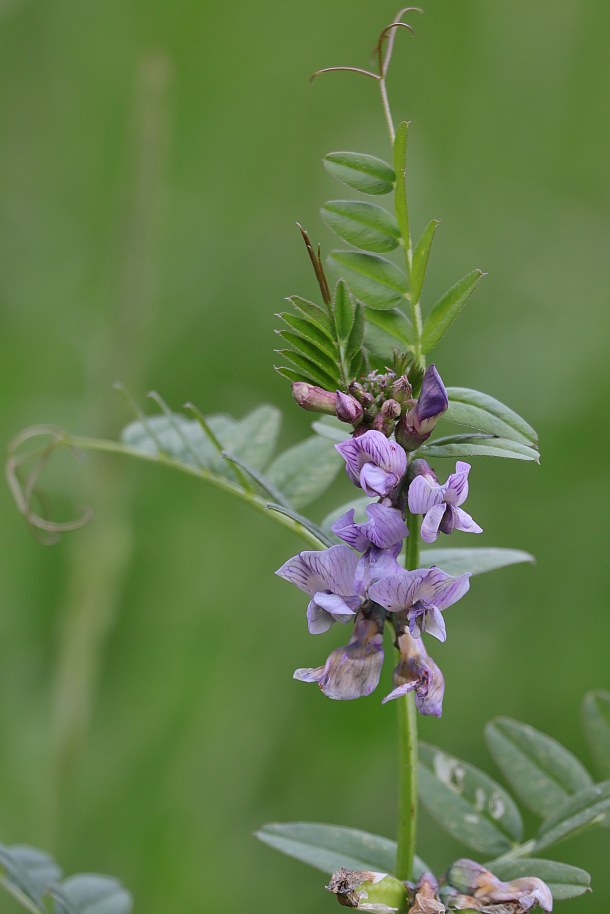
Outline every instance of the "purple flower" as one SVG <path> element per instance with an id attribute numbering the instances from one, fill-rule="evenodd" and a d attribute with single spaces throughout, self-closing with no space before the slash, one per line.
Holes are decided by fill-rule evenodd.
<path id="1" fill-rule="evenodd" d="M 424 715 L 441 716 L 444 693 L 444 678 L 439 668 L 428 655 L 421 639 L 414 639 L 406 630 L 398 635 L 397 644 L 400 654 L 400 661 L 393 673 L 393 680 L 395 687 L 383 700 L 383 704 L 414 691 L 416 708 Z"/>
<path id="2" fill-rule="evenodd" d="M 427 369 L 424 375 L 420 394 L 417 403 L 403 418 L 397 427 L 396 436 L 398 441 L 408 452 L 416 449 L 429 438 L 438 420 L 448 408 L 448 394 L 436 367 L 432 364 Z"/>
<path id="3" fill-rule="evenodd" d="M 355 586 L 356 570 L 359 560 L 358 555 L 346 546 L 338 545 L 322 551 L 305 551 L 290 559 L 275 573 L 292 583 L 311 596 L 307 611 L 308 626 L 311 633 L 316 634 L 327 631 L 335 621 L 345 623 L 354 617 L 362 602 L 362 595 L 358 595 Z"/>
<path id="4" fill-rule="evenodd" d="M 449 476 L 445 484 L 440 485 L 432 472 L 417 475 L 410 484 L 408 492 L 408 503 L 411 513 L 425 515 L 421 530 L 422 539 L 429 544 L 438 539 L 439 531 L 449 535 L 455 529 L 473 533 L 482 533 L 482 529 L 461 507 L 468 495 L 468 477 L 471 467 L 467 462 L 457 461 L 456 472 Z"/>
<path id="5" fill-rule="evenodd" d="M 459 600 L 468 591 L 470 574 L 466 573 L 456 577 L 449 575 L 436 567 L 401 572 L 384 578 L 371 585 L 369 589 L 369 597 L 391 613 L 404 613 L 409 632 L 415 638 L 420 637 L 425 631 L 442 641 L 446 639 L 445 623 L 441 612 Z"/>
<path id="6" fill-rule="evenodd" d="M 339 700 L 350 700 L 369 695 L 378 684 L 383 663 L 383 617 L 376 613 L 367 613 L 361 610 L 356 620 L 352 637 L 347 645 L 336 649 L 329 656 L 324 666 L 312 669 L 304 668 L 295 671 L 294 678 L 306 682 L 317 682 L 323 693 L 332 699 Z"/>
<path id="7" fill-rule="evenodd" d="M 503 882 L 481 865 L 469 859 L 462 859 L 455 862 L 447 873 L 447 883 L 461 895 L 452 892 L 449 897 L 450 903 L 460 909 L 467 908 L 478 911 L 494 910 L 496 905 L 503 910 L 510 910 L 512 914 L 525 914 L 537 906 L 548 912 L 552 911 L 553 901 L 551 890 L 545 882 L 537 877 L 522 877 L 509 882 Z"/>
<path id="8" fill-rule="evenodd" d="M 354 523 L 355 510 L 352 508 L 335 521 L 331 528 L 336 535 L 359 552 L 364 552 L 371 544 L 382 549 L 390 547 L 402 542 L 408 534 L 408 530 L 399 510 L 377 503 L 366 506 L 367 521 L 359 524 Z"/>
<path id="9" fill-rule="evenodd" d="M 395 442 L 389 440 L 380 431 L 370 430 L 359 436 L 334 445 L 345 460 L 347 473 L 352 482 L 363 489 L 369 497 L 385 497 L 392 491 L 406 472 L 407 460 L 404 450 Z"/>

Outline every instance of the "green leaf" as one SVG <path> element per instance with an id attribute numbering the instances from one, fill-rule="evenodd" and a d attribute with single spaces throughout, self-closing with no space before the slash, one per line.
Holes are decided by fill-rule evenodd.
<path id="1" fill-rule="evenodd" d="M 406 160 L 407 154 L 408 122 L 402 121 L 398 127 L 394 141 L 393 154 L 394 166 L 396 177 L 395 210 L 400 233 L 405 245 L 409 245 L 410 233 L 406 184 Z"/>
<path id="2" fill-rule="evenodd" d="M 332 525 L 340 517 L 353 507 L 355 511 L 355 523 L 361 523 L 367 520 L 366 507 L 371 504 L 371 500 L 365 497 L 352 499 L 346 503 L 332 510 L 322 521 L 320 525 L 323 531 L 334 537 L 331 530 Z M 335 537 L 336 543 L 340 540 Z"/>
<path id="3" fill-rule="evenodd" d="M 413 331 L 411 322 L 403 313 L 396 309 L 386 310 L 383 311 L 370 308 L 365 308 L 366 321 L 381 330 L 386 334 L 394 338 L 404 346 L 408 348 L 413 348 Z"/>
<path id="4" fill-rule="evenodd" d="M 567 838 L 597 821 L 601 822 L 610 810 L 610 780 L 587 787 L 568 799 L 547 819 L 543 822 L 534 847 L 536 851 L 546 848 Z"/>
<path id="5" fill-rule="evenodd" d="M 62 876 L 61 870 L 51 856 L 35 848 L 20 845 L 6 846 L 0 845 L 0 878 L 6 889 L 18 899 L 23 896 L 37 907 L 41 907 L 43 897 L 50 885 L 57 882 Z"/>
<path id="6" fill-rule="evenodd" d="M 527 808 L 544 818 L 552 813 L 570 797 L 591 785 L 591 777 L 579 760 L 556 740 L 526 724 L 501 716 L 487 724 L 485 731 L 487 745 L 498 766 L 517 795 Z"/>
<path id="7" fill-rule="evenodd" d="M 308 377 L 304 374 L 292 368 L 274 365 L 274 370 L 283 378 L 291 383 L 300 382 L 310 383 Z"/>
<path id="8" fill-rule="evenodd" d="M 523 443 L 537 448 L 538 440 L 535 430 L 515 412 L 499 401 L 481 392 L 466 388 L 452 387 L 447 389 L 449 400 L 449 408 L 442 418 L 461 425 L 467 426 L 480 431 Z"/>
<path id="9" fill-rule="evenodd" d="M 486 854 L 501 854 L 510 849 L 522 837 L 522 823 L 520 814 L 513 800 L 504 789 L 488 776 L 473 766 L 433 746 L 423 744 L 420 748 L 420 796 L 425 806 L 444 830 L 471 848 Z"/>
<path id="10" fill-rule="evenodd" d="M 316 545 L 321 548 L 325 548 L 334 545 L 334 540 L 329 537 L 324 531 L 308 518 L 302 515 L 283 503 L 268 503 L 266 507 L 271 512 L 290 518 L 314 537 L 318 542 Z"/>
<path id="11" fill-rule="evenodd" d="M 326 203 L 321 209 L 321 216 L 330 228 L 344 240 L 362 250 L 380 253 L 392 251 L 398 246 L 400 234 L 394 217 L 386 210 L 374 204 L 358 201 L 344 201 L 334 200 Z"/>
<path id="12" fill-rule="evenodd" d="M 357 376 L 354 369 L 361 358 L 361 352 L 364 340 L 365 318 L 365 310 L 362 303 L 355 301 L 354 321 L 347 344 L 347 357 L 353 361 L 351 366 L 353 376 Z"/>
<path id="13" fill-rule="evenodd" d="M 278 330 L 276 332 L 285 342 L 314 363 L 320 370 L 332 377 L 337 367 L 337 358 L 329 355 L 315 343 L 301 335 L 292 331 Z"/>
<path id="14" fill-rule="evenodd" d="M 585 733 L 595 763 L 602 776 L 610 778 L 610 693 L 602 690 L 588 692 L 584 697 L 582 710 Z"/>
<path id="15" fill-rule="evenodd" d="M 591 875 L 583 869 L 560 862 L 536 858 L 518 858 L 490 862 L 484 865 L 503 881 L 510 881 L 524 877 L 532 876 L 542 879 L 550 888 L 554 901 L 566 900 L 580 896 L 590 890 Z"/>
<path id="16" fill-rule="evenodd" d="M 225 477 L 234 478 L 234 473 L 205 434 L 198 422 L 175 412 L 168 417 L 164 415 L 148 416 L 145 423 L 137 421 L 130 424 L 121 432 L 121 441 L 149 456 L 163 453 L 189 466 L 199 466 Z M 251 412 L 239 421 L 227 416 L 217 415 L 209 417 L 208 424 L 224 449 L 241 458 L 258 470 L 265 469 L 275 449 L 281 422 L 281 413 L 275 407 L 264 405 Z"/>
<path id="17" fill-rule="evenodd" d="M 309 822 L 269 823 L 255 833 L 262 842 L 327 874 L 331 874 L 341 867 L 356 870 L 370 870 L 392 874 L 395 867 L 396 843 L 389 839 L 352 828 Z M 414 877 L 419 878 L 429 867 L 416 857 Z"/>
<path id="18" fill-rule="evenodd" d="M 437 227 L 440 223 L 436 220 L 432 220 L 428 225 L 414 249 L 413 256 L 411 282 L 411 294 L 413 302 L 419 302 L 421 296 L 431 249 Z"/>
<path id="19" fill-rule="evenodd" d="M 321 437 L 335 443 L 339 443 L 346 440 L 350 433 L 350 427 L 333 416 L 324 416 L 313 422 L 311 428 Z"/>
<path id="20" fill-rule="evenodd" d="M 293 350 L 281 349 L 275 351 L 286 360 L 290 362 L 302 373 L 306 376 L 309 382 L 327 389 L 334 389 L 338 384 L 338 378 L 328 373 L 315 362 L 311 359 Z"/>
<path id="21" fill-rule="evenodd" d="M 333 311 L 337 338 L 340 343 L 345 343 L 349 338 L 354 323 L 355 315 L 354 303 L 349 290 L 343 281 L 339 280 L 335 290 Z"/>
<path id="22" fill-rule="evenodd" d="M 534 563 L 535 559 L 532 555 L 524 551 L 515 549 L 484 547 L 462 548 L 425 548 L 421 550 L 420 563 L 422 567 L 428 567 L 436 565 L 449 574 L 458 575 L 469 571 L 474 575 L 483 573 L 520 563 Z"/>
<path id="23" fill-rule="evenodd" d="M 285 497 L 290 504 L 297 508 L 303 507 L 318 498 L 332 483 L 342 465 L 339 455 L 329 442 L 317 436 L 313 436 L 283 452 L 271 465 L 266 474 L 270 481 Z"/>
<path id="24" fill-rule="evenodd" d="M 539 453 L 535 449 L 515 441 L 490 435 L 481 434 L 479 435 L 455 435 L 437 439 L 431 444 L 425 444 L 418 449 L 418 455 L 428 457 L 447 457 L 490 456 L 539 462 Z"/>
<path id="25" fill-rule="evenodd" d="M 328 153 L 324 158 L 323 163 L 327 171 L 341 182 L 363 193 L 373 195 L 381 195 L 391 193 L 394 187 L 395 177 L 393 169 L 384 161 L 376 157 L 365 154 L 339 151 Z"/>
<path id="26" fill-rule="evenodd" d="M 287 326 L 297 333 L 306 338 L 324 352 L 336 362 L 338 355 L 334 341 L 325 332 L 320 329 L 318 325 L 307 319 L 293 314 L 284 312 L 277 315 Z"/>
<path id="27" fill-rule="evenodd" d="M 437 303 L 426 318 L 424 325 L 422 337 L 422 350 L 427 353 L 436 346 L 454 321 L 461 312 L 467 300 L 478 282 L 485 274 L 479 270 L 474 270 L 453 286 Z"/>
<path id="28" fill-rule="evenodd" d="M 345 274 L 353 293 L 365 304 L 372 308 L 384 310 L 404 302 L 406 293 L 406 276 L 396 265 L 379 255 L 348 251 L 333 251 L 328 259 L 331 266 L 341 274 Z"/>
<path id="29" fill-rule="evenodd" d="M 317 304 L 298 296 L 289 296 L 286 300 L 290 302 L 307 320 L 312 322 L 318 326 L 329 338 L 333 339 L 333 331 L 331 319 L 329 313 Z"/>
<path id="30" fill-rule="evenodd" d="M 63 882 L 61 886 L 54 890 L 52 894 L 55 904 L 56 914 L 129 914 L 133 908 L 131 896 L 117 880 L 106 876 L 84 874 L 70 877 Z"/>

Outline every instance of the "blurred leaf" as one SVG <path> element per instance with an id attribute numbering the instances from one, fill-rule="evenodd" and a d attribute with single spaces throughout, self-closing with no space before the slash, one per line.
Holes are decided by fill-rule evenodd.
<path id="1" fill-rule="evenodd" d="M 289 313 L 284 312 L 277 315 L 285 324 L 300 335 L 306 338 L 324 352 L 336 362 L 338 356 L 334 340 L 315 323 L 305 318 Z"/>
<path id="2" fill-rule="evenodd" d="M 315 324 L 326 334 L 332 339 L 333 335 L 332 321 L 328 312 L 323 308 L 316 304 L 301 297 L 294 295 L 287 299 L 307 320 Z"/>
<path id="3" fill-rule="evenodd" d="M 428 225 L 419 241 L 415 247 L 413 254 L 412 272 L 411 279 L 411 296 L 413 302 L 419 302 L 425 278 L 431 248 L 437 227 L 440 223 L 436 220 L 432 220 Z"/>
<path id="4" fill-rule="evenodd" d="M 326 389 L 335 389 L 338 385 L 338 377 L 328 373 L 315 362 L 311 359 L 294 350 L 283 349 L 275 351 L 286 360 L 292 363 L 298 371 L 304 375 L 308 382 Z"/>
<path id="5" fill-rule="evenodd" d="M 272 485 L 281 491 L 289 503 L 297 508 L 303 507 L 316 499 L 330 486 L 342 465 L 341 459 L 333 446 L 326 440 L 317 436 L 313 436 L 283 452 L 271 465 L 266 473 Z"/>
<path id="6" fill-rule="evenodd" d="M 255 834 L 261 841 L 289 856 L 294 857 L 329 875 L 341 867 L 356 870 L 370 870 L 392 874 L 395 868 L 396 852 L 396 843 L 389 839 L 352 828 L 315 823 L 293 822 L 289 823 L 273 823 L 264 826 Z M 416 856 L 414 878 L 418 878 L 429 868 Z"/>
<path id="7" fill-rule="evenodd" d="M 411 321 L 400 311 L 395 309 L 381 311 L 370 308 L 366 308 L 365 312 L 366 320 L 371 324 L 378 328 L 408 348 L 413 348 L 413 333 Z"/>
<path id="8" fill-rule="evenodd" d="M 358 373 L 356 369 L 361 358 L 364 339 L 365 319 L 365 311 L 364 307 L 359 301 L 355 302 L 354 320 L 347 344 L 347 357 L 353 362 L 350 366 L 353 377 L 357 377 Z"/>
<path id="9" fill-rule="evenodd" d="M 332 510 L 322 521 L 320 525 L 323 530 L 330 535 L 333 536 L 331 529 L 336 520 L 353 507 L 355 511 L 355 522 L 360 523 L 365 522 L 367 518 L 366 513 L 366 506 L 371 504 L 371 500 L 366 497 L 352 499 L 348 502 Z M 336 542 L 341 542 L 337 537 Z"/>
<path id="10" fill-rule="evenodd" d="M 537 447 L 538 439 L 535 430 L 515 412 L 499 401 L 481 392 L 465 388 L 453 387 L 447 389 L 449 400 L 449 407 L 442 419 L 473 428 L 479 431 L 517 441 L 526 445 Z"/>
<path id="11" fill-rule="evenodd" d="M 591 785 L 591 777 L 579 760 L 556 740 L 526 724 L 500 716 L 486 725 L 485 734 L 487 745 L 496 763 L 519 798 L 530 810 L 544 818 L 552 813 L 570 797 Z"/>
<path id="12" fill-rule="evenodd" d="M 335 443 L 339 443 L 345 440 L 350 434 L 350 426 L 331 416 L 324 416 L 313 422 L 311 427 L 319 436 Z"/>
<path id="13" fill-rule="evenodd" d="M 308 518 L 298 513 L 289 506 L 282 503 L 267 503 L 267 510 L 292 519 L 297 524 L 309 532 L 317 541 L 316 548 L 323 547 L 328 547 L 334 544 L 334 540 L 312 521 Z"/>
<path id="14" fill-rule="evenodd" d="M 354 303 L 349 290 L 343 281 L 339 280 L 335 290 L 333 311 L 337 338 L 340 343 L 346 343 L 349 338 L 354 322 L 355 314 Z"/>
<path id="15" fill-rule="evenodd" d="M 384 161 L 376 157 L 365 154 L 350 152 L 331 152 L 326 155 L 323 161 L 326 170 L 341 182 L 363 193 L 373 195 L 381 195 L 391 193 L 394 187 L 395 177 L 393 169 Z"/>
<path id="16" fill-rule="evenodd" d="M 602 690 L 596 690 L 587 693 L 584 698 L 582 710 L 585 733 L 595 764 L 603 777 L 610 777 L 610 693 Z"/>
<path id="17" fill-rule="evenodd" d="M 6 889 L 18 899 L 23 896 L 37 907 L 41 907 L 43 896 L 51 884 L 57 882 L 62 876 L 62 871 L 51 856 L 33 847 L 17 845 L 9 846 L 0 845 L 0 878 Z"/>
<path id="18" fill-rule="evenodd" d="M 474 547 L 470 548 L 425 548 L 420 551 L 420 563 L 422 567 L 438 566 L 448 573 L 458 575 L 469 571 L 474 575 L 483 573 L 520 563 L 534 563 L 534 557 L 525 551 L 514 549 L 486 547 Z"/>
<path id="19" fill-rule="evenodd" d="M 598 820 L 601 822 L 610 810 L 610 780 L 591 785 L 568 799 L 547 819 L 543 822 L 536 840 L 534 850 L 541 850 L 561 841 Z"/>
<path id="20" fill-rule="evenodd" d="M 437 345 L 451 325 L 460 313 L 477 283 L 485 275 L 479 270 L 474 270 L 453 286 L 437 303 L 425 319 L 422 338 L 423 351 L 427 353 Z"/>
<path id="21" fill-rule="evenodd" d="M 404 302 L 406 291 L 406 276 L 396 265 L 379 255 L 348 251 L 333 251 L 328 259 L 330 264 L 340 275 L 344 275 L 355 295 L 366 305 L 372 308 L 386 310 Z"/>
<path id="22" fill-rule="evenodd" d="M 321 209 L 322 218 L 342 239 L 362 250 L 381 253 L 392 251 L 398 246 L 399 231 L 394 217 L 386 210 L 374 204 L 358 201 L 328 201 Z"/>
<path id="23" fill-rule="evenodd" d="M 554 901 L 566 900 L 580 896 L 590 889 L 591 875 L 583 869 L 560 862 L 534 858 L 518 858 L 490 862 L 484 865 L 503 881 L 510 881 L 523 877 L 534 876 L 543 880 L 550 888 Z"/>
<path id="24" fill-rule="evenodd" d="M 425 444 L 418 449 L 418 455 L 428 457 L 450 457 L 491 456 L 539 462 L 539 455 L 538 451 L 521 443 L 504 438 L 481 434 L 482 435 L 459 435 L 449 436 L 437 439 L 431 444 Z"/>
<path id="25" fill-rule="evenodd" d="M 129 914 L 132 909 L 132 897 L 117 880 L 109 877 L 85 874 L 68 877 L 60 886 L 53 890 L 52 894 L 54 901 L 56 914 Z"/>
<path id="26" fill-rule="evenodd" d="M 473 766 L 433 746 L 422 744 L 420 748 L 420 797 L 424 805 L 444 830 L 471 848 L 486 854 L 500 854 L 505 852 L 521 839 L 523 827 L 520 814 L 513 800 L 504 789 L 488 776 Z"/>

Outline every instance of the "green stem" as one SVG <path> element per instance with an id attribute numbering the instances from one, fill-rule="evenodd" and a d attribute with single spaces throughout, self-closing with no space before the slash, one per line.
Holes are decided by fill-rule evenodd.
<path id="1" fill-rule="evenodd" d="M 399 770 L 396 876 L 402 880 L 411 880 L 413 876 L 413 863 L 415 854 L 417 823 L 417 718 L 413 692 L 397 700 L 398 712 Z M 410 532 L 406 542 L 406 568 L 411 570 L 417 567 L 419 560 L 419 532 L 420 518 L 407 512 L 407 524 Z"/>

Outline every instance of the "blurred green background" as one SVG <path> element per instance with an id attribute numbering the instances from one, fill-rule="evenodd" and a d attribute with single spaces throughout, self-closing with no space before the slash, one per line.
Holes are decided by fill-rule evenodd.
<path id="1" fill-rule="evenodd" d="M 389 154 L 374 84 L 338 74 L 309 86 L 310 71 L 331 64 L 367 65 L 377 33 L 396 11 L 393 3 L 338 0 L 223 2 L 216 0 L 0 0 L 1 421 L 3 446 L 28 423 L 52 422 L 82 434 L 115 435 L 131 416 L 111 385 L 121 379 L 140 396 L 155 386 L 175 408 L 191 398 L 204 410 L 241 414 L 265 400 L 285 408 L 284 444 L 306 436 L 310 419 L 292 406 L 287 385 L 272 373 L 274 315 L 288 293 L 316 294 L 294 223 L 298 218 L 327 249 L 335 242 L 316 214 L 323 200 L 343 196 L 319 162 L 331 148 Z M 291 678 L 294 667 L 320 663 L 345 631 L 314 640 L 305 631 L 303 597 L 271 573 L 302 544 L 279 527 L 207 486 L 157 468 L 95 456 L 78 465 L 65 456 L 47 482 L 52 498 L 94 505 L 90 527 L 47 549 L 35 541 L 2 488 L 0 546 L 4 559 L 0 585 L 0 841 L 33 843 L 55 852 L 66 869 L 115 873 L 134 891 L 138 912 L 211 911 L 322 912 L 336 909 L 320 874 L 279 856 L 250 837 L 262 821 L 303 818 L 348 824 L 392 835 L 396 776 L 394 708 L 378 704 L 382 692 L 356 703 L 336 704 Z M 413 220 L 420 231 L 431 216 L 440 218 L 427 302 L 476 265 L 490 272 L 436 358 L 446 383 L 480 388 L 511 404 L 541 431 L 543 466 L 479 459 L 473 472 L 470 509 L 485 528 L 484 544 L 527 547 L 539 563 L 482 576 L 448 622 L 449 640 L 434 651 L 448 681 L 444 718 L 421 721 L 422 736 L 494 772 L 482 739 L 482 725 L 494 714 L 512 715 L 551 733 L 590 763 L 578 721 L 585 689 L 609 686 L 607 529 L 610 135 L 608 111 L 610 8 L 606 0 L 435 1 L 426 3 L 415 41 L 399 34 L 390 87 L 396 116 L 413 120 L 410 163 Z M 599 830 L 561 846 L 554 855 L 592 870 L 596 892 L 564 907 L 589 914 L 609 909 L 608 832 Z M 423 815 L 420 853 L 440 869 L 461 850 Z M 314 515 L 350 496 L 343 478 Z"/>

